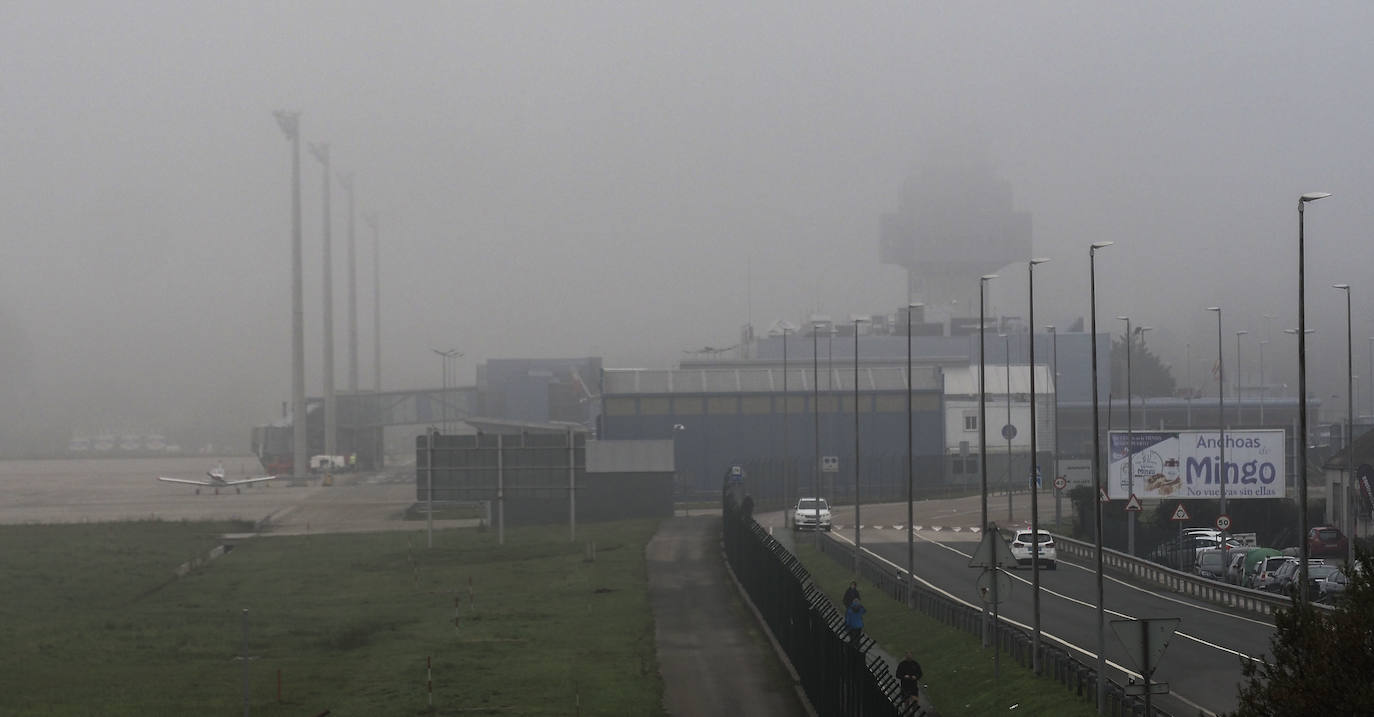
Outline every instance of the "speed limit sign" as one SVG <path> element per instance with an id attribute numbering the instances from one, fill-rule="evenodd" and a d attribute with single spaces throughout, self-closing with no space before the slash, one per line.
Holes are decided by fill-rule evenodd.
<path id="1" fill-rule="evenodd" d="M 1223 531 L 1229 530 L 1232 522 L 1228 515 L 1222 514 L 1216 518 L 1215 525 L 1218 530 Z"/>
<path id="2" fill-rule="evenodd" d="M 1054 487 L 1059 490 L 1063 490 L 1067 485 L 1067 479 L 1063 476 L 1057 476 L 1054 481 Z"/>

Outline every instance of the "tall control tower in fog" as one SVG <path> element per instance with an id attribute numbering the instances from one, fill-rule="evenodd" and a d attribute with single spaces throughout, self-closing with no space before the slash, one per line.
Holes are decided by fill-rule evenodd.
<path id="1" fill-rule="evenodd" d="M 883 216 L 880 232 L 879 249 L 881 263 L 899 265 L 907 270 L 909 301 L 926 303 L 926 311 L 939 316 L 976 316 L 979 278 L 1010 264 L 1029 260 L 1032 252 L 1032 225 L 1030 213 L 1014 210 L 1011 184 L 996 175 L 988 161 L 952 149 L 932 152 L 904 183 L 897 211 Z"/>

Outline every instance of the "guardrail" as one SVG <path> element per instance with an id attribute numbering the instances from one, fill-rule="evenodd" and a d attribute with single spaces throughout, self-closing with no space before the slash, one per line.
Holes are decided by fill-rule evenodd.
<path id="1" fill-rule="evenodd" d="M 1285 596 L 1207 579 L 1113 550 L 1103 548 L 1103 569 L 1145 582 L 1154 584 L 1176 593 L 1219 604 L 1237 610 L 1243 610 L 1263 615 L 1273 615 L 1278 609 L 1291 607 L 1291 599 Z M 1087 561 L 1096 561 L 1096 546 L 1091 543 L 1055 535 L 1056 550 L 1061 558 L 1066 556 Z M 1328 604 L 1312 603 L 1319 609 L 1333 609 Z"/>
<path id="2" fill-rule="evenodd" d="M 905 572 L 865 548 L 860 565 L 860 575 L 895 600 L 910 604 L 928 616 L 952 627 L 982 638 L 991 627 L 991 621 L 981 607 L 949 595 L 917 578 L 909 598 Z M 1078 661 L 1068 651 L 1046 641 L 1040 643 L 1040 661 L 1043 675 L 1056 681 L 1085 700 L 1096 700 L 1096 668 Z M 1032 666 L 1033 640 L 1027 632 L 1004 621 L 996 631 L 997 648 L 1028 670 Z M 1126 694 L 1123 687 L 1109 678 L 1106 682 L 1106 704 L 1108 717 L 1146 717 L 1143 699 Z M 821 551 L 846 567 L 852 566 L 852 547 L 843 545 L 836 536 L 831 535 L 821 542 Z M 1154 706 L 1149 717 L 1171 717 L 1169 713 Z"/>

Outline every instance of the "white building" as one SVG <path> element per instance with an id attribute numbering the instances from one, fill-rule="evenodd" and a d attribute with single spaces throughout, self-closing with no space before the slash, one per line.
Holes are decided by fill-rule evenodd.
<path id="1" fill-rule="evenodd" d="M 989 487 L 1002 490 L 1011 480 L 1017 490 L 1023 489 L 1030 470 L 1030 367 L 1024 364 L 1002 365 L 985 365 L 987 425 L 982 427 L 986 434 Z M 979 367 L 975 365 L 962 369 L 945 369 L 944 374 L 945 424 L 948 473 L 952 481 L 977 484 L 981 477 L 979 462 Z M 1037 363 L 1035 371 L 1036 411 L 1036 443 L 1040 459 L 1042 476 L 1054 476 L 1055 436 L 1055 382 L 1049 367 Z"/>

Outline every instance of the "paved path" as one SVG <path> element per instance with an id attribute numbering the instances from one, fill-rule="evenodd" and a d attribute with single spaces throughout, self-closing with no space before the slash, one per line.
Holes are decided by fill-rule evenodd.
<path id="1" fill-rule="evenodd" d="M 743 604 L 725 568 L 720 543 L 720 514 L 665 519 L 646 549 L 650 601 L 655 621 L 657 655 L 664 682 L 664 707 L 668 714 L 683 717 L 734 715 L 764 717 L 805 715 L 806 711 L 794 691 L 791 679 L 756 621 L 752 612 Z"/>

